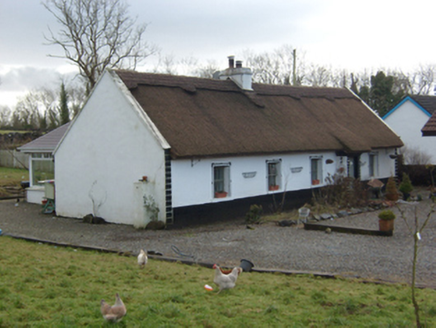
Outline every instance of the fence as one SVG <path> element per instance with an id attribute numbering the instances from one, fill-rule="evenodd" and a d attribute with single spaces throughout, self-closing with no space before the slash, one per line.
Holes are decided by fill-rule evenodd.
<path id="1" fill-rule="evenodd" d="M 28 169 L 29 163 L 29 154 L 24 153 L 13 150 L 0 150 L 0 166 L 4 167 L 17 168 L 23 168 Z"/>

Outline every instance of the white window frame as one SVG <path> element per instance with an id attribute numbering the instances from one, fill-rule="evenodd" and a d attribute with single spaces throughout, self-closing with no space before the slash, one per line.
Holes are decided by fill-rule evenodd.
<path id="1" fill-rule="evenodd" d="M 313 186 L 322 184 L 323 178 L 323 157 L 321 156 L 310 156 L 310 173 L 311 185 Z M 317 163 L 316 165 L 316 169 L 314 172 L 313 167 L 314 167 L 313 163 Z M 314 182 L 319 181 L 316 183 Z"/>
<path id="2" fill-rule="evenodd" d="M 368 173 L 370 177 L 377 177 L 379 173 L 379 156 L 378 152 L 370 152 L 368 155 Z"/>
<path id="3" fill-rule="evenodd" d="M 274 159 L 272 160 L 267 160 L 266 163 L 266 171 L 267 185 L 268 191 L 276 191 L 281 189 L 282 185 L 281 163 L 281 159 Z M 271 168 L 275 170 L 275 172 L 270 172 Z"/>
<path id="4" fill-rule="evenodd" d="M 37 153 L 31 153 L 30 155 L 29 178 L 29 185 L 32 186 L 41 185 L 37 182 L 44 180 L 53 179 L 54 177 L 54 164 L 52 164 L 52 168 L 53 170 L 52 174 L 48 175 L 43 175 L 39 178 L 36 181 L 35 167 L 36 169 L 37 164 L 35 163 L 44 161 L 47 162 L 53 162 L 54 160 L 52 154 L 53 153 L 47 153 L 39 152 Z"/>
<path id="5" fill-rule="evenodd" d="M 231 163 L 212 163 L 212 194 L 213 198 L 226 198 L 230 197 L 231 184 L 230 175 L 230 171 Z M 220 171 L 222 171 L 222 183 L 220 178 L 215 175 Z"/>

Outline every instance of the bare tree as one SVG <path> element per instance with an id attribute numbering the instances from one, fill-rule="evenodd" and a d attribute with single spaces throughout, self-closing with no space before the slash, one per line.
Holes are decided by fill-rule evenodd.
<path id="1" fill-rule="evenodd" d="M 296 49 L 289 45 L 284 45 L 281 47 L 276 49 L 271 52 L 266 52 L 258 54 L 255 53 L 250 50 L 246 50 L 243 52 L 243 56 L 246 63 L 245 66 L 250 67 L 253 72 L 253 79 L 255 82 L 269 84 L 278 84 L 291 85 L 289 84 L 301 85 L 304 74 L 304 53 L 297 54 L 299 59 L 297 61 Z M 295 83 L 293 83 L 294 77 L 295 79 Z M 296 62 L 294 67 L 294 61 Z"/>
<path id="2" fill-rule="evenodd" d="M 159 51 L 157 54 L 158 58 L 158 60 L 155 64 L 152 70 L 155 73 L 159 73 L 171 75 L 178 75 L 177 62 L 175 57 L 174 54 L 164 55 Z"/>
<path id="3" fill-rule="evenodd" d="M 418 207 L 416 202 L 409 202 L 399 201 L 399 203 L 407 204 L 405 208 L 403 208 L 397 204 L 397 207 L 408 229 L 410 234 L 414 240 L 413 249 L 412 272 L 412 280 L 411 285 L 412 301 L 415 311 L 416 328 L 422 327 L 420 320 L 420 309 L 418 301 L 416 295 L 416 275 L 420 241 L 421 241 L 421 234 L 430 220 L 432 216 L 435 211 L 435 203 L 433 198 L 431 203 L 430 208 L 425 217 L 420 219 L 418 213 Z M 408 217 L 413 217 L 413 225 L 408 222 Z M 413 213 L 411 216 L 411 212 Z"/>
<path id="4" fill-rule="evenodd" d="M 9 126 L 12 114 L 12 113 L 11 109 L 7 106 L 0 106 L 0 128 L 4 128 L 8 126 Z"/>
<path id="5" fill-rule="evenodd" d="M 55 106 L 55 92 L 48 89 L 40 89 L 31 91 L 19 99 L 15 108 L 12 119 L 14 127 L 18 127 L 26 129 L 41 129 L 45 130 L 47 126 L 47 115 Z"/>
<path id="6" fill-rule="evenodd" d="M 405 146 L 403 146 L 400 150 L 401 154 L 403 155 L 404 163 L 407 165 L 427 165 L 431 163 L 431 155 L 426 152 L 425 151 L 418 148 L 412 147 L 412 148 Z"/>
<path id="7" fill-rule="evenodd" d="M 127 6 L 123 0 L 46 0 L 43 4 L 48 11 L 53 14 L 61 26 L 56 36 L 49 27 L 50 36 L 44 38 L 51 44 L 60 46 L 64 52 L 63 56 L 49 55 L 53 57 L 65 58 L 78 66 L 80 74 L 86 81 L 89 92 L 105 68 L 124 68 L 135 69 L 137 64 L 156 51 L 155 47 L 144 42 L 143 37 L 147 24 L 136 26 L 136 20 L 129 17 L 127 11 Z"/>
<path id="8" fill-rule="evenodd" d="M 192 75 L 198 76 L 204 78 L 213 78 L 213 75 L 215 72 L 220 70 L 220 68 L 216 62 L 214 61 L 207 61 L 206 63 L 199 66 L 192 70 L 190 71 L 194 74 Z"/>
<path id="9" fill-rule="evenodd" d="M 83 106 L 86 100 L 86 91 L 83 85 L 76 83 L 72 83 L 72 81 L 67 85 L 68 101 L 68 105 L 70 109 L 71 118 L 74 118 L 79 112 Z"/>
<path id="10" fill-rule="evenodd" d="M 305 78 L 305 84 L 316 87 L 323 87 L 330 86 L 332 83 L 333 79 L 333 75 L 331 70 L 332 69 L 327 67 L 314 64 L 311 64 L 308 69 Z"/>
<path id="11" fill-rule="evenodd" d="M 348 87 L 352 84 L 351 77 L 351 76 L 346 69 L 339 69 L 341 70 L 336 70 L 332 73 L 331 84 L 333 87 L 344 88 Z"/>
<path id="12" fill-rule="evenodd" d="M 420 65 L 419 68 L 414 71 L 411 75 L 410 80 L 413 87 L 413 94 L 422 95 L 427 95 L 431 93 L 435 81 L 436 73 L 436 65 L 432 64 L 426 65 Z"/>
<path id="13" fill-rule="evenodd" d="M 61 113 L 59 109 L 59 104 L 61 100 L 61 95 L 56 89 L 44 88 L 40 88 L 31 91 L 19 98 L 14 111 L 0 108 L 0 126 L 11 126 L 23 129 L 29 128 L 34 129 L 50 130 L 55 128 L 62 124 Z M 68 99 L 67 105 L 71 110 L 71 116 L 68 118 L 73 118 L 83 106 L 85 98 L 83 89 L 71 80 L 65 88 L 66 95 Z"/>

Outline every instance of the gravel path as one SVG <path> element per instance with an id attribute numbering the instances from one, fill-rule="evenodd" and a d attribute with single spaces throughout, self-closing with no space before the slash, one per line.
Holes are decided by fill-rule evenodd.
<path id="1" fill-rule="evenodd" d="M 340 276 L 379 280 L 384 281 L 410 283 L 411 277 L 413 246 L 413 237 L 409 232 L 404 220 L 399 217 L 397 208 L 392 209 L 397 215 L 393 237 L 382 237 L 342 233 L 304 230 L 302 226 L 280 227 L 272 223 L 252 226 L 255 229 L 248 229 L 242 221 L 238 221 L 177 229 L 155 231 L 137 230 L 130 226 L 113 224 L 99 225 L 84 224 L 81 220 L 62 218 L 40 213 L 40 205 L 4 200 L 0 204 L 0 228 L 6 234 L 82 246 L 100 247 L 137 254 L 141 248 L 161 253 L 166 257 L 179 258 L 187 260 L 192 258 L 178 255 L 175 251 L 179 250 L 184 255 L 191 255 L 196 262 L 219 263 L 223 266 L 232 266 L 239 265 L 241 259 L 247 259 L 254 263 L 255 269 L 264 269 L 332 274 Z M 421 233 L 420 247 L 417 270 L 417 283 L 423 286 L 436 288 L 436 214 L 433 214 L 427 226 Z M 369 212 L 329 221 L 322 221 L 323 224 L 378 229 L 377 212 Z M 430 209 L 431 200 L 424 200 L 418 204 L 418 217 L 422 223 Z M 410 209 L 408 223 L 412 227 L 414 215 L 411 210 L 415 206 L 399 205 Z"/>

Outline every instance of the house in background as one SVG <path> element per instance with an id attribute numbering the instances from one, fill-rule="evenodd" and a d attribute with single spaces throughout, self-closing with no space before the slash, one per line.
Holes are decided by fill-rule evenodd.
<path id="1" fill-rule="evenodd" d="M 42 204 L 41 203 L 45 196 L 45 189 L 42 181 L 54 179 L 54 163 L 53 152 L 65 133 L 70 123 L 66 123 L 60 127 L 51 131 L 48 133 L 22 146 L 17 148 L 21 152 L 29 154 L 29 186 L 26 190 L 26 202 Z"/>
<path id="2" fill-rule="evenodd" d="M 421 130 L 428 121 L 432 114 L 436 112 L 436 96 L 429 96 L 416 95 L 412 96 L 407 96 L 382 118 L 402 140 L 405 146 L 405 149 L 399 151 L 405 153 L 405 155 L 409 152 L 413 152 L 417 154 L 422 153 L 425 157 L 429 158 L 431 164 L 436 164 L 436 143 L 430 138 L 424 138 L 421 132 Z M 406 164 L 419 164 L 417 163 L 409 163 L 406 155 L 405 157 Z M 421 164 L 428 164 L 426 163 L 418 163 Z"/>
<path id="3" fill-rule="evenodd" d="M 430 118 L 423 127 L 421 131 L 423 137 L 432 137 L 436 136 L 436 111 L 435 111 Z"/>
<path id="4" fill-rule="evenodd" d="M 288 204 L 302 205 L 310 197 L 312 189 L 324 186 L 326 177 L 336 174 L 348 175 L 365 180 L 373 178 L 383 179 L 395 174 L 395 161 L 390 157 L 403 145 L 399 137 L 364 103 L 348 89 L 301 87 L 255 84 L 251 82 L 251 70 L 229 57 L 229 68 L 216 74 L 213 79 L 143 73 L 119 70 L 107 70 L 99 80 L 82 110 L 69 127 L 55 151 L 56 211 L 60 216 L 81 218 L 90 213 L 101 217 L 110 222 L 142 226 L 155 219 L 170 223 L 179 224 L 196 220 L 206 222 L 214 216 L 228 217 L 247 213 L 251 204 L 268 204 L 285 199 Z"/>

